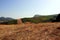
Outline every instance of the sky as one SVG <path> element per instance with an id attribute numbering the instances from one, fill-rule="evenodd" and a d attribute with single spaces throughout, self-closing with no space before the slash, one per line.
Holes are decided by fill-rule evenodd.
<path id="1" fill-rule="evenodd" d="M 32 17 L 37 14 L 42 15 L 49 15 L 56 14 L 60 13 L 60 0 L 0 0 L 0 17 L 3 16 L 3 17 L 7 17 L 18 18 L 31 17 Z"/>

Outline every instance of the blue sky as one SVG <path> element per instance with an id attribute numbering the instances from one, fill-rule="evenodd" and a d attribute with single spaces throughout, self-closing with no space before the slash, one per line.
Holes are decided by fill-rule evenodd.
<path id="1" fill-rule="evenodd" d="M 30 17 L 34 16 L 36 14 L 43 15 L 47 15 L 56 14 L 60 13 L 60 0 L 0 0 L 0 16 L 8 17 L 17 18 Z"/>

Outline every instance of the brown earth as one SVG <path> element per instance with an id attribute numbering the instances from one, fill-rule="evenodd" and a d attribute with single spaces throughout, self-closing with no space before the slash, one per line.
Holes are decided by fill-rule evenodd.
<path id="1" fill-rule="evenodd" d="M 17 19 L 17 24 L 22 24 L 23 23 L 21 19 Z"/>
<path id="2" fill-rule="evenodd" d="M 60 40 L 60 23 L 41 23 L 37 24 L 31 23 L 26 23 L 26 24 L 12 25 L 0 25 L 0 40 Z"/>

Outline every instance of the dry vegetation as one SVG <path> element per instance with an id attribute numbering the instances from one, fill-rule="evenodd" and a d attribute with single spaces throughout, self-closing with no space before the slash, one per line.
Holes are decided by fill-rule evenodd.
<path id="1" fill-rule="evenodd" d="M 0 40 L 60 40 L 60 23 L 41 23 L 37 24 L 31 23 L 25 23 L 27 24 L 22 24 L 18 25 L 20 24 L 16 25 L 0 25 Z"/>

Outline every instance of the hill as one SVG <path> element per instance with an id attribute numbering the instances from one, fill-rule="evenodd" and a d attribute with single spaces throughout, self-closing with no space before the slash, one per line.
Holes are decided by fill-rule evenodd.
<path id="1" fill-rule="evenodd" d="M 0 21 L 6 21 L 13 20 L 13 18 L 7 17 L 0 17 Z"/>
<path id="2" fill-rule="evenodd" d="M 9 17 L 0 17 L 0 24 L 17 24 L 17 20 Z"/>
<path id="3" fill-rule="evenodd" d="M 36 23 L 45 22 L 52 22 L 52 20 L 56 20 L 56 18 L 58 15 L 59 14 L 56 14 L 52 15 L 45 15 L 47 16 L 41 15 L 35 15 L 34 17 L 30 18 L 22 18 L 23 23 L 28 22 Z"/>
<path id="4" fill-rule="evenodd" d="M 21 18 L 21 22 L 24 23 L 28 22 L 35 23 L 48 22 L 57 22 L 59 20 L 56 20 L 60 18 L 59 16 L 60 16 L 59 14 L 55 14 L 53 15 L 44 15 L 46 16 L 42 15 L 34 15 L 33 17 L 29 18 Z M 17 22 L 20 22 L 16 19 L 10 18 L 6 17 L 8 18 L 2 17 L 0 17 L 0 24 L 17 24 Z"/>

